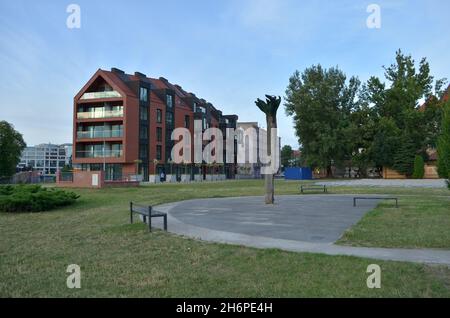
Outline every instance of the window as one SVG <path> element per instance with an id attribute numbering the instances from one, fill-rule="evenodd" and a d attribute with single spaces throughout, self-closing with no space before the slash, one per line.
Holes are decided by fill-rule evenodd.
<path id="1" fill-rule="evenodd" d="M 156 148 L 156 158 L 157 160 L 161 160 L 162 158 L 162 147 L 161 145 L 157 145 Z"/>
<path id="2" fill-rule="evenodd" d="M 143 120 L 148 120 L 148 112 L 147 107 L 140 106 L 140 119 Z"/>
<path id="3" fill-rule="evenodd" d="M 166 115 L 166 124 L 168 125 L 172 125 L 173 123 L 173 114 L 169 112 L 167 112 Z"/>
<path id="4" fill-rule="evenodd" d="M 185 115 L 184 120 L 184 127 L 189 129 L 190 125 L 190 117 L 187 115 Z"/>
<path id="5" fill-rule="evenodd" d="M 157 123 L 162 123 L 162 111 L 161 109 L 157 109 Z"/>
<path id="6" fill-rule="evenodd" d="M 143 87 L 140 87 L 140 101 L 143 102 L 147 102 L 148 100 L 148 89 Z"/>
<path id="7" fill-rule="evenodd" d="M 148 155 L 147 156 L 148 152 L 148 145 L 146 144 L 140 144 L 139 151 L 139 155 L 140 159 L 146 159 Z"/>
<path id="8" fill-rule="evenodd" d="M 140 139 L 148 139 L 148 128 L 145 126 L 141 126 L 140 129 Z"/>
<path id="9" fill-rule="evenodd" d="M 167 107 L 172 108 L 173 106 L 173 96 L 168 94 L 167 93 L 166 98 Z"/>
<path id="10" fill-rule="evenodd" d="M 158 142 L 162 142 L 162 129 L 161 127 L 157 127 L 156 130 L 157 140 Z"/>

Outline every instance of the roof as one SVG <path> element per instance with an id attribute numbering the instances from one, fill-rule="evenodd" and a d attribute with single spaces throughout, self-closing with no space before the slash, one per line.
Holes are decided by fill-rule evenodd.
<path id="1" fill-rule="evenodd" d="M 165 103 L 165 97 L 155 91 L 168 89 L 173 91 L 178 98 L 175 105 L 189 108 L 193 105 L 187 105 L 192 101 L 199 103 L 205 104 L 215 116 L 222 116 L 222 112 L 219 110 L 212 104 L 203 99 L 198 97 L 194 94 L 186 91 L 179 85 L 171 83 L 166 79 L 162 77 L 158 78 L 154 78 L 148 77 L 144 74 L 137 72 L 133 74 L 128 74 L 121 70 L 116 68 L 111 68 L 111 71 L 99 69 L 84 86 L 76 96 L 75 98 L 80 98 L 85 91 L 91 86 L 98 77 L 102 77 L 107 82 L 115 89 L 128 96 L 132 96 L 138 98 L 138 93 L 133 90 L 132 82 L 143 81 L 151 84 L 152 89 L 150 93 L 150 101 L 156 102 Z M 237 120 L 237 115 L 224 115 L 228 117 L 235 117 Z"/>
<path id="2" fill-rule="evenodd" d="M 427 106 L 427 104 L 431 102 L 432 101 L 437 99 L 437 97 L 433 95 L 432 95 L 420 106 L 419 107 L 419 111 L 424 111 Z M 450 84 L 444 92 L 443 95 L 440 100 L 445 102 L 449 100 L 450 90 Z"/>

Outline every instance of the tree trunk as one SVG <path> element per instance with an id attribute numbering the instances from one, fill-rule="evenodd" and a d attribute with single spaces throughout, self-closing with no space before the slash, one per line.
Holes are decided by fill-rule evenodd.
<path id="1" fill-rule="evenodd" d="M 332 178 L 333 176 L 332 170 L 332 166 L 330 164 L 327 168 L 326 177 L 328 178 Z"/>

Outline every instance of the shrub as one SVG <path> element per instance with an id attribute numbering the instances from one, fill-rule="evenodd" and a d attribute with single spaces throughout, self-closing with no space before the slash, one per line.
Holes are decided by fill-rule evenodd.
<path id="1" fill-rule="evenodd" d="M 424 176 L 425 171 L 424 168 L 424 161 L 422 156 L 418 155 L 416 155 L 414 161 L 414 169 L 412 177 L 415 179 L 422 179 Z"/>
<path id="2" fill-rule="evenodd" d="M 52 188 L 44 188 L 39 185 L 19 185 L 15 186 L 7 185 L 5 186 L 0 186 L 0 211 L 9 212 L 37 212 L 50 210 L 56 208 L 72 204 L 80 197 L 75 193 Z"/>
<path id="3" fill-rule="evenodd" d="M 448 177 L 449 179 L 446 180 L 447 186 L 450 191 L 450 172 L 449 170 Z"/>

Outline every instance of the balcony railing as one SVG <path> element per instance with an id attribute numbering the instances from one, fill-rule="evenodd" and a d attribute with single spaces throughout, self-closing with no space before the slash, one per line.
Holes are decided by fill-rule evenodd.
<path id="1" fill-rule="evenodd" d="M 112 90 L 114 91 L 110 91 L 92 92 L 84 93 L 81 98 L 83 100 L 92 99 L 111 98 L 121 97 L 120 93 L 117 93 L 119 92 Z"/>
<path id="2" fill-rule="evenodd" d="M 82 139 L 103 138 L 118 138 L 123 137 L 123 130 L 102 130 L 94 131 L 96 130 L 92 131 L 78 131 L 77 134 L 77 138 Z"/>
<path id="3" fill-rule="evenodd" d="M 123 152 L 123 150 L 95 150 L 93 151 L 77 151 L 76 153 L 76 157 L 79 158 L 117 158 L 122 156 Z"/>
<path id="4" fill-rule="evenodd" d="M 123 117 L 123 110 L 119 110 L 109 111 L 103 110 L 105 111 L 85 112 L 78 112 L 77 114 L 77 118 L 80 119 L 87 119 L 106 118 L 110 118 Z"/>

